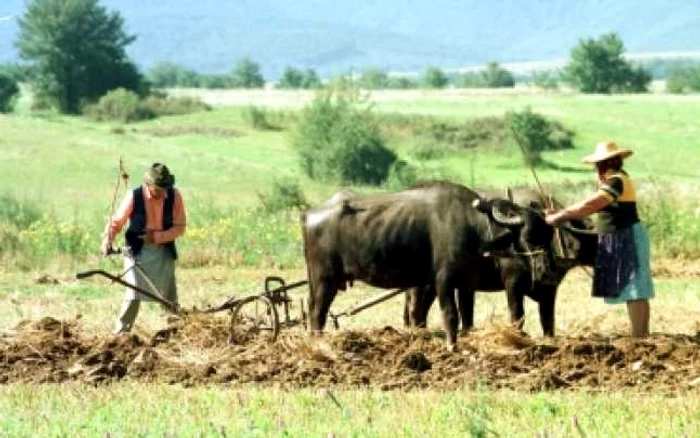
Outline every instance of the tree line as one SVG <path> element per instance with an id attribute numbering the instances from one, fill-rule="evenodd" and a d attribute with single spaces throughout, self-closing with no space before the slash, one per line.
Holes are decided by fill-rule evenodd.
<path id="1" fill-rule="evenodd" d="M 60 112 L 77 114 L 111 90 L 122 88 L 143 97 L 148 96 L 153 88 L 176 87 L 237 88 L 262 88 L 267 82 L 261 72 L 260 65 L 247 57 L 239 60 L 229 73 L 221 74 L 205 74 L 171 63 L 158 64 L 144 74 L 127 55 L 126 48 L 137 39 L 125 31 L 124 20 L 119 12 L 107 10 L 98 0 L 27 0 L 25 12 L 19 20 L 19 35 L 16 44 L 23 64 L 0 67 L 0 111 L 9 112 L 19 91 L 18 82 L 28 82 L 36 98 L 45 106 L 57 108 Z M 651 72 L 642 66 L 632 64 L 624 58 L 625 47 L 620 37 L 614 32 L 595 38 L 581 39 L 571 52 L 569 64 L 558 73 L 539 73 L 529 78 L 533 84 L 552 89 L 562 82 L 585 93 L 647 92 L 652 78 Z M 463 87 L 513 87 L 516 82 L 514 74 L 495 62 L 489 62 L 483 70 L 464 73 L 448 73 L 437 67 L 428 67 L 418 76 L 396 76 L 378 68 L 370 68 L 348 78 L 355 86 L 367 89 L 389 89 Z M 279 88 L 312 89 L 322 87 L 323 81 L 313 69 L 289 66 L 275 85 Z M 700 90 L 700 69 L 685 67 L 669 74 L 670 90 L 676 92 Z"/>

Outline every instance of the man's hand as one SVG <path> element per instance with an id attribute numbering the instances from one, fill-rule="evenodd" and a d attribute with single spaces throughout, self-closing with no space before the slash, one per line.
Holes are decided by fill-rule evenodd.
<path id="1" fill-rule="evenodd" d="M 153 230 L 147 230 L 144 234 L 140 236 L 144 241 L 144 243 L 152 244 L 155 243 L 155 231 Z"/>
<path id="2" fill-rule="evenodd" d="M 106 238 L 102 243 L 100 247 L 100 251 L 102 255 L 106 257 L 110 254 L 111 246 L 111 242 L 109 242 Z"/>

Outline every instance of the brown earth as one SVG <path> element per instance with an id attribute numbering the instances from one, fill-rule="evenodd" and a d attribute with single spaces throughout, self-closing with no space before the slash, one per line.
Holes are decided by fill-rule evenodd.
<path id="1" fill-rule="evenodd" d="M 700 336 L 656 334 L 647 340 L 635 342 L 627 338 L 592 335 L 576 337 L 560 337 L 552 341 L 531 339 L 510 328 L 496 326 L 461 336 L 456 353 L 447 353 L 440 333 L 400 331 L 390 327 L 375 330 L 330 332 L 321 337 L 311 337 L 298 330 L 283 331 L 276 343 L 270 344 L 258 338 L 246 338 L 243 333 L 229 334 L 227 318 L 192 316 L 172 321 L 165 331 L 115 336 L 97 336 L 83 331 L 79 320 L 61 321 L 48 317 L 36 321 L 20 323 L 13 332 L 0 334 L 0 383 L 80 381 L 93 384 L 133 381 L 176 383 L 187 385 L 253 383 L 291 388 L 369 387 L 383 389 L 501 387 L 530 391 L 577 389 L 597 391 L 630 388 L 670 392 L 700 389 Z"/>

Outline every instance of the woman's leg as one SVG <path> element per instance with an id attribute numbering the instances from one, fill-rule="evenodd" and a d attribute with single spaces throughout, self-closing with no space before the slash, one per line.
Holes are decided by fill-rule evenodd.
<path id="1" fill-rule="evenodd" d="M 649 333 L 650 308 L 648 299 L 641 299 L 639 300 L 635 300 L 627 301 L 628 314 L 630 319 L 632 336 L 639 338 L 647 337 Z"/>

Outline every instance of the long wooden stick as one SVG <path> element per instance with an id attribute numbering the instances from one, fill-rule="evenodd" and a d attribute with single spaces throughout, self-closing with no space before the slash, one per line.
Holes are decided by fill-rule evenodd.
<path id="1" fill-rule="evenodd" d="M 542 186 L 532 163 L 530 162 L 528 152 L 525 147 L 520 140 L 515 130 L 511 127 L 510 129 L 516 142 L 518 145 L 522 153 L 527 165 L 531 172 L 534 178 L 543 199 L 548 199 L 550 203 L 550 208 L 554 208 L 553 203 L 551 197 L 548 197 Z"/>
<path id="2" fill-rule="evenodd" d="M 511 127 L 510 129 L 516 142 L 520 148 L 527 165 L 531 172 L 539 189 L 541 195 L 548 203 L 550 209 L 554 209 L 553 199 L 551 195 L 547 195 L 542 186 L 533 165 L 530 161 L 527 151 L 525 147 L 520 140 L 515 130 Z M 560 231 L 558 227 L 554 227 L 554 230 L 559 253 L 563 258 L 567 258 Z"/>

